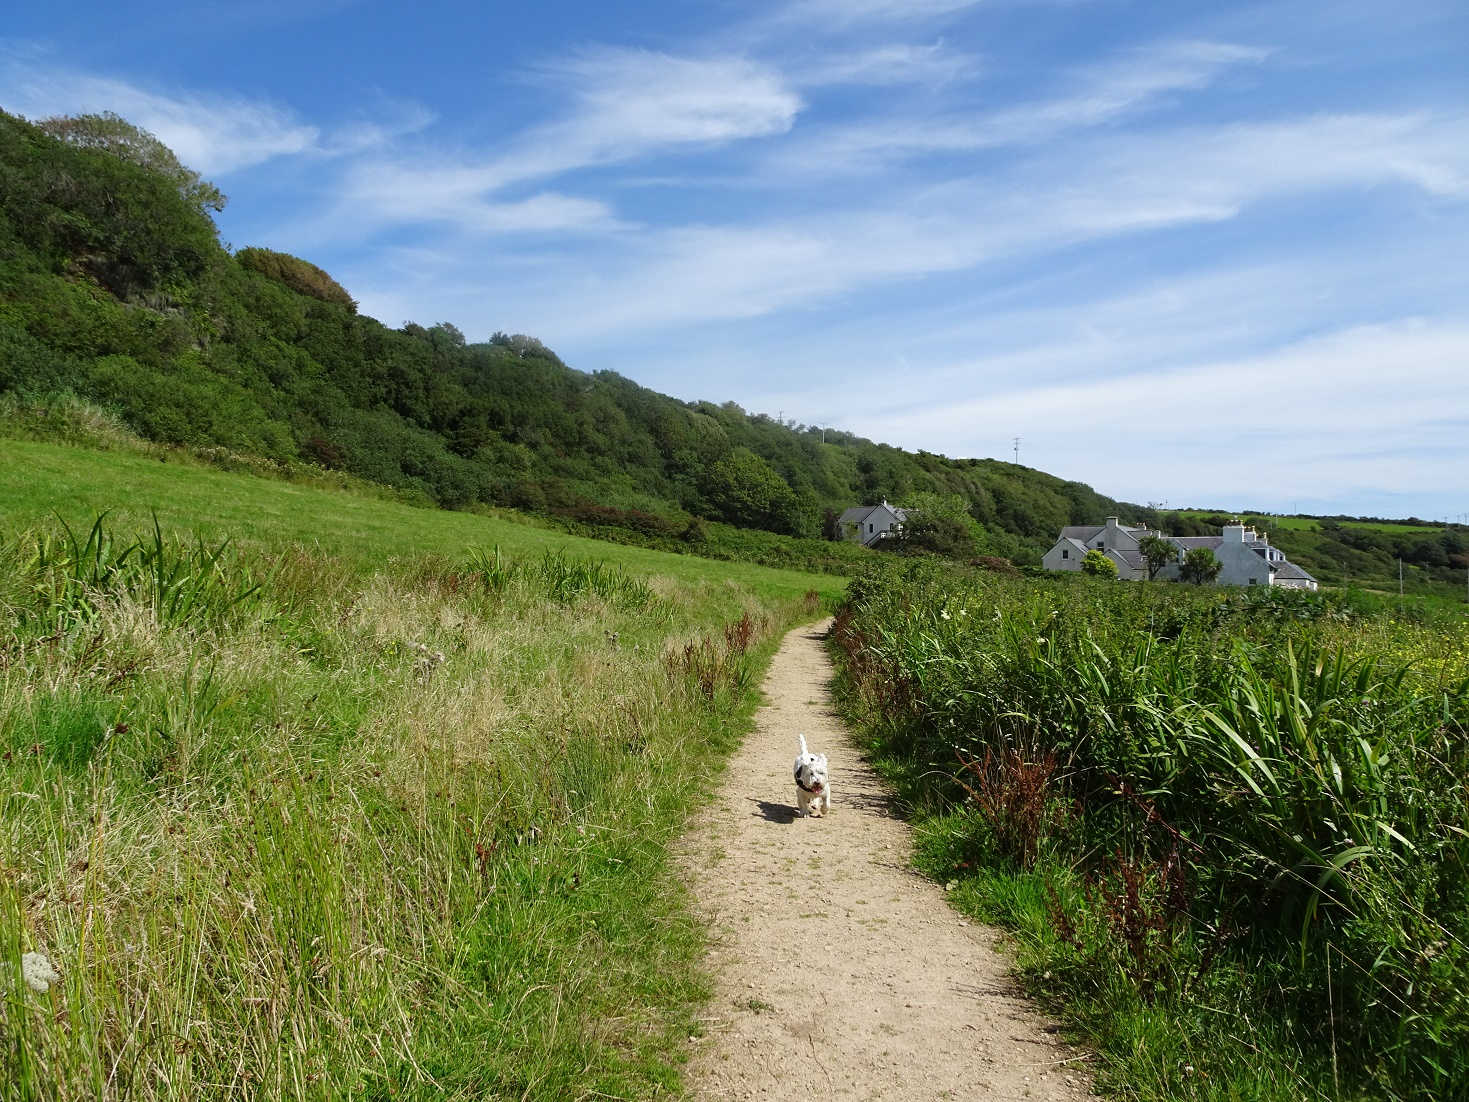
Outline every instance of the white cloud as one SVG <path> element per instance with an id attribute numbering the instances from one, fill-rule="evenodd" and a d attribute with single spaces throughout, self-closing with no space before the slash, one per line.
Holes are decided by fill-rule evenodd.
<path id="1" fill-rule="evenodd" d="M 572 108 L 561 118 L 524 131 L 504 144 L 494 157 L 473 161 L 421 152 L 411 160 L 362 161 L 351 169 L 345 188 L 347 209 L 378 224 L 455 220 L 467 231 L 494 232 L 500 229 L 605 229 L 621 225 L 604 202 L 542 195 L 528 201 L 498 201 L 494 196 L 516 185 L 556 177 L 576 170 L 633 161 L 670 150 L 715 146 L 789 131 L 802 100 L 773 70 L 741 57 L 684 58 L 641 50 L 599 49 L 543 67 L 540 74 L 571 100 Z"/>
<path id="2" fill-rule="evenodd" d="M 1386 495 L 1403 489 L 1411 469 L 1415 492 L 1444 494 L 1463 488 L 1456 463 L 1425 466 L 1412 458 L 1427 449 L 1461 452 L 1466 424 L 1445 422 L 1445 413 L 1460 417 L 1469 404 L 1469 390 L 1460 367 L 1469 355 L 1469 323 L 1404 321 L 1350 328 L 1242 358 L 1202 363 L 1186 368 L 986 392 L 985 397 L 882 418 L 885 431 L 893 438 L 931 440 L 938 449 L 963 454 L 980 426 L 1001 426 L 1025 436 L 1032 464 L 1066 477 L 1079 478 L 1125 499 L 1288 507 L 1294 501 L 1351 485 L 1358 494 Z M 1097 447 L 1098 435 L 1124 442 L 1119 447 Z"/>
<path id="3" fill-rule="evenodd" d="M 772 21 L 779 23 L 798 23 L 830 29 L 879 24 L 918 22 L 953 15 L 977 6 L 980 0 L 796 0 L 773 14 Z"/>
<path id="4" fill-rule="evenodd" d="M 571 118 L 540 132 L 539 137 L 561 137 L 584 157 L 624 159 L 627 153 L 682 143 L 724 142 L 788 131 L 801 107 L 800 97 L 788 88 L 778 73 L 759 63 L 740 56 L 682 57 L 645 50 L 604 48 L 588 51 L 546 67 L 546 72 L 565 85 L 578 105 Z"/>
<path id="5" fill-rule="evenodd" d="M 122 81 L 49 64 L 42 55 L 0 52 L 0 98 L 13 111 L 34 119 L 56 115 L 113 112 L 156 135 L 175 152 L 181 162 L 205 175 L 225 174 L 283 155 L 298 154 L 315 148 L 321 136 L 317 128 L 300 122 L 290 111 L 271 104 L 231 97 L 162 94 Z"/>
<path id="6" fill-rule="evenodd" d="M 42 51 L 0 48 L 0 100 L 12 111 L 36 120 L 50 116 L 113 112 L 155 135 L 176 154 L 180 162 L 206 176 L 226 175 L 279 157 L 305 154 L 335 156 L 358 154 L 424 128 L 434 121 L 434 115 L 422 106 L 402 100 L 386 103 L 383 119 L 362 119 L 325 134 L 319 127 L 302 121 L 288 108 L 259 100 L 190 92 L 164 93 L 116 78 L 96 75 L 58 64 Z"/>
<path id="7" fill-rule="evenodd" d="M 941 41 L 925 45 L 898 43 L 875 46 L 853 51 L 820 51 L 815 58 L 798 62 L 790 67 L 792 78 L 802 86 L 823 87 L 846 85 L 886 86 L 908 84 L 940 84 L 973 75 L 978 69 L 977 58 L 954 50 Z"/>
<path id="8" fill-rule="evenodd" d="M 935 117 L 893 117 L 872 119 L 803 136 L 801 144 L 775 155 L 779 167 L 823 174 L 869 171 L 877 165 L 916 156 L 967 153 L 1009 146 L 1038 145 L 1069 131 L 1100 126 L 1158 107 L 1174 94 L 1206 88 L 1232 67 L 1264 61 L 1270 51 L 1234 43 L 1185 39 L 1128 51 L 1118 59 L 1062 77 L 1072 88 L 1057 97 L 986 111 L 958 111 Z"/>

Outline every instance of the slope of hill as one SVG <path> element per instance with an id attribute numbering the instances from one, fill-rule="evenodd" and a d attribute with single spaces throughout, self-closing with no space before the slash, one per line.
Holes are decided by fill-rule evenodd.
<path id="1" fill-rule="evenodd" d="M 1010 464 L 914 454 L 842 433 L 748 414 L 733 403 L 683 402 L 647 390 L 612 372 L 583 373 L 569 368 L 536 338 L 496 334 L 486 343 L 469 343 L 453 325 L 387 327 L 357 313 L 349 294 L 320 269 L 294 257 L 257 248 L 230 254 L 220 244 L 194 175 L 186 187 L 172 174 L 115 155 L 105 139 L 78 145 L 75 125 L 62 140 L 19 118 L 0 115 L 0 392 L 42 396 L 68 391 L 116 410 L 142 435 L 164 443 L 223 447 L 283 462 L 310 462 L 411 491 L 448 507 L 490 502 L 545 512 L 574 512 L 588 505 L 653 514 L 675 527 L 696 516 L 791 535 L 818 537 L 832 513 L 860 501 L 906 501 L 923 492 L 959 496 L 984 530 L 982 551 L 1031 557 L 1063 525 L 1118 512 L 1118 504 L 1083 485 Z"/>
<path id="2" fill-rule="evenodd" d="M 703 521 L 727 523 L 726 542 L 761 543 L 725 554 L 843 570 L 842 556 L 773 545 L 761 532 L 813 539 L 831 534 L 836 513 L 857 501 L 930 502 L 960 527 L 948 549 L 1036 564 L 1061 527 L 1114 515 L 1188 535 L 1201 518 L 1118 503 L 1083 484 L 1008 463 L 913 453 L 837 431 L 747 413 L 734 403 L 684 402 L 648 390 L 615 373 L 574 371 L 535 337 L 500 334 L 475 344 L 449 323 L 392 329 L 358 313 L 349 293 L 320 268 L 296 257 L 255 247 L 231 253 L 221 245 L 209 212 L 225 202 L 219 192 L 181 165 L 160 142 L 111 115 L 36 126 L 0 111 L 0 392 L 17 408 L 53 405 L 57 395 L 72 395 L 109 409 L 149 441 L 256 456 L 279 467 L 326 469 L 394 488 L 400 495 L 452 508 L 488 503 L 541 513 L 575 530 L 663 547 L 703 548 Z M 1277 543 L 1325 582 L 1395 586 L 1399 556 L 1411 567 L 1409 584 L 1445 587 L 1467 566 L 1464 531 L 1412 534 L 1323 525 L 1317 530 L 1278 531 Z"/>

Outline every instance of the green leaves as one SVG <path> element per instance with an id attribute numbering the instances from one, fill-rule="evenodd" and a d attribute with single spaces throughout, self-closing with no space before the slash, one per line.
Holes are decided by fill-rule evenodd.
<path id="1" fill-rule="evenodd" d="M 840 632 L 850 699 L 869 708 L 884 751 L 904 755 L 929 788 L 926 803 L 968 806 L 950 765 L 956 745 L 970 761 L 1016 749 L 1055 757 L 1057 798 L 1077 810 L 1070 848 L 1056 859 L 1092 879 L 1109 876 L 1109 853 L 1138 868 L 1186 853 L 1193 937 L 1240 936 L 1235 969 L 1267 977 L 1281 1014 L 1318 1022 L 1330 1002 L 1368 1097 L 1444 1097 L 1469 1074 L 1469 1016 L 1460 1013 L 1469 931 L 1469 686 L 1453 675 L 1465 630 L 1462 615 L 1435 628 L 1387 615 L 1371 617 L 1339 595 L 1225 591 L 1218 588 L 1087 585 L 1074 578 L 1020 580 L 894 567 L 855 580 Z"/>

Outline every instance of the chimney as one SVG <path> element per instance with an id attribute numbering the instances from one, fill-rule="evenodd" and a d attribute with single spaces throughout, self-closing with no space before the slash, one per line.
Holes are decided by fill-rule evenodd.
<path id="1" fill-rule="evenodd" d="M 1119 518 L 1115 516 L 1106 518 L 1106 527 L 1112 529 L 1118 528 Z"/>

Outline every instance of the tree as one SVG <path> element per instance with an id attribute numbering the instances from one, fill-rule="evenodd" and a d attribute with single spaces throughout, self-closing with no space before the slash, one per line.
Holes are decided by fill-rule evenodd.
<path id="1" fill-rule="evenodd" d="M 221 212 L 227 204 L 227 197 L 213 184 L 179 162 L 175 154 L 152 133 L 129 122 L 113 112 L 49 117 L 37 123 L 38 128 L 50 135 L 75 146 L 107 152 L 166 178 L 178 188 L 180 195 L 204 213 L 209 210 Z"/>
<path id="2" fill-rule="evenodd" d="M 288 254 L 264 248 L 250 247 L 238 250 L 235 255 L 236 262 L 243 267 L 275 280 L 297 292 L 320 300 L 340 304 L 355 313 L 358 305 L 343 287 L 321 268 L 309 262 Z M 459 343 L 464 344 L 461 333 Z"/>
<path id="3" fill-rule="evenodd" d="M 969 514 L 965 500 L 961 496 L 930 493 L 920 493 L 910 496 L 902 529 L 901 543 L 906 548 L 925 550 L 952 558 L 968 559 L 979 553 L 983 531 Z"/>
<path id="4" fill-rule="evenodd" d="M 1209 548 L 1193 548 L 1184 556 L 1180 570 L 1180 579 L 1198 585 L 1214 582 L 1223 566 Z"/>
<path id="5" fill-rule="evenodd" d="M 1179 547 L 1166 537 L 1158 535 L 1148 535 L 1139 540 L 1139 551 L 1148 564 L 1148 581 L 1153 581 L 1164 568 L 1179 558 Z"/>
<path id="6" fill-rule="evenodd" d="M 703 480 L 703 492 L 706 500 L 721 520 L 727 523 L 791 534 L 803 534 L 800 515 L 802 504 L 798 496 L 769 464 L 746 448 L 736 448 L 706 471 Z"/>
<path id="7" fill-rule="evenodd" d="M 1117 578 L 1117 567 L 1115 562 L 1102 551 L 1097 549 L 1092 549 L 1087 551 L 1081 562 L 1081 571 L 1094 577 L 1107 578 Z"/>

